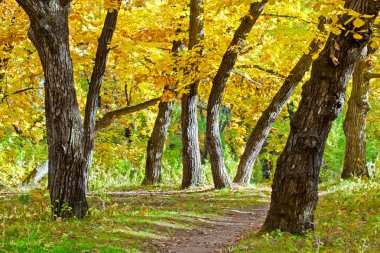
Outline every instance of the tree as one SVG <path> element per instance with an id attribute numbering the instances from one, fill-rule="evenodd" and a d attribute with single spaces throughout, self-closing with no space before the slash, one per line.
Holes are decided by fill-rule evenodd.
<path id="1" fill-rule="evenodd" d="M 201 170 L 201 160 L 198 133 L 197 104 L 199 80 L 198 80 L 188 86 L 187 90 L 188 92 L 182 95 L 182 113 L 181 117 L 182 125 L 182 153 L 183 175 L 181 188 L 182 189 L 203 184 L 203 178 Z M 203 15 L 203 8 L 204 0 L 190 0 L 190 15 L 189 38 L 189 50 L 198 50 L 199 55 L 202 55 L 202 50 L 199 46 L 200 41 L 204 39 Z"/>
<path id="2" fill-rule="evenodd" d="M 254 164 L 259 154 L 268 135 L 272 125 L 288 100 L 296 88 L 299 82 L 301 82 L 305 74 L 309 69 L 313 60 L 314 55 L 318 53 L 323 44 L 323 40 L 317 36 L 309 45 L 308 53 L 303 54 L 302 56 L 286 78 L 280 89 L 273 98 L 270 104 L 258 120 L 248 140 L 244 151 L 240 159 L 237 173 L 234 179 L 234 183 L 249 184 Z M 324 30 L 325 18 L 321 18 L 318 28 L 321 32 Z"/>
<path id="3" fill-rule="evenodd" d="M 53 0 L 47 1 L 17 0 L 18 4 L 23 8 L 29 17 L 30 21 L 29 37 L 38 52 L 44 73 L 46 127 L 47 125 L 49 169 L 48 184 L 53 211 L 56 217 L 67 217 L 76 216 L 80 218 L 84 217 L 88 210 L 88 205 L 86 199 L 87 175 L 92 153 L 97 101 L 102 80 L 104 75 L 106 62 L 109 51 L 109 44 L 113 34 L 121 1 L 114 3 L 108 11 L 99 44 L 88 96 L 84 127 L 78 104 L 74 84 L 72 61 L 70 55 L 68 19 L 71 0 Z"/>
<path id="4" fill-rule="evenodd" d="M 291 130 L 285 147 L 277 162 L 277 166 L 272 187 L 272 191 L 270 209 L 261 231 L 271 231 L 277 229 L 293 233 L 302 233 L 306 230 L 314 229 L 314 212 L 318 198 L 318 187 L 319 173 L 326 141 L 332 123 L 341 111 L 344 103 L 346 85 L 353 71 L 356 62 L 362 53 L 370 37 L 372 24 L 380 9 L 380 2 L 365 0 L 346 0 L 344 6 L 348 11 L 339 17 L 338 24 L 344 30 L 331 33 L 325 46 L 318 58 L 313 62 L 310 79 L 304 84 L 301 101 L 298 108 L 291 121 Z"/>
<path id="5" fill-rule="evenodd" d="M 147 147 L 147 155 L 145 169 L 145 175 L 142 185 L 148 185 L 153 184 L 161 182 L 161 163 L 164 146 L 169 126 L 171 122 L 174 99 L 169 99 L 169 101 L 165 100 L 161 100 L 159 104 L 159 109 L 153 129 L 151 136 L 149 139 Z M 185 46 L 182 40 L 173 41 L 172 53 L 175 55 L 184 49 Z M 169 86 L 165 86 L 164 90 L 164 94 L 167 92 L 172 92 Z"/>
<path id="6" fill-rule="evenodd" d="M 118 8 L 120 8 L 120 0 L 119 3 L 115 10 L 108 11 L 104 23 L 101 35 L 98 41 L 99 42 L 96 54 L 95 63 L 89 86 L 86 103 L 84 123 L 84 149 L 86 188 L 88 184 L 88 175 L 92 160 L 94 144 L 96 121 L 96 116 L 101 85 L 104 77 L 106 68 L 108 55 L 110 51 L 109 46 L 115 30 L 118 16 Z"/>
<path id="7" fill-rule="evenodd" d="M 375 74 L 371 73 L 371 68 L 373 67 L 373 63 L 370 58 L 372 53 L 376 50 L 369 48 L 368 54 L 359 59 L 354 70 L 351 95 L 348 102 L 348 108 L 344 122 L 344 127 L 343 127 L 346 138 L 346 144 L 343 170 L 342 174 L 342 178 L 348 178 L 352 176 L 361 176 L 370 177 L 366 161 L 366 118 L 367 114 L 370 109 L 370 105 L 368 99 L 371 79 L 380 76 Z"/>
<path id="8" fill-rule="evenodd" d="M 224 90 L 225 90 L 228 78 L 238 57 L 239 53 L 244 48 L 244 41 L 247 35 L 253 27 L 268 1 L 269 0 L 263 0 L 259 2 L 254 2 L 250 4 L 249 14 L 243 17 L 240 25 L 234 35 L 233 39 L 223 57 L 222 62 L 213 80 L 213 83 L 208 102 L 207 111 L 207 118 L 206 131 L 207 145 L 210 157 L 211 166 L 215 188 L 219 189 L 220 188 L 229 187 L 231 183 L 225 167 L 223 149 L 220 137 L 219 122 L 219 112 Z"/>

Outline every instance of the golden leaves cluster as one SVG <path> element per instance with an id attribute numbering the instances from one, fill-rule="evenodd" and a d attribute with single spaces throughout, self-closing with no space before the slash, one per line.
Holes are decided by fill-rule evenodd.
<path id="1" fill-rule="evenodd" d="M 107 10 L 107 11 L 112 13 L 114 10 L 119 11 L 121 6 L 121 2 L 123 1 L 119 0 L 105 0 L 104 3 L 104 9 Z"/>

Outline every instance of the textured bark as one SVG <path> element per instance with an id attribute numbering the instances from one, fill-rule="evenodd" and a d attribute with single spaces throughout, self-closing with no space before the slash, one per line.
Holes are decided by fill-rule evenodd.
<path id="1" fill-rule="evenodd" d="M 181 117 L 182 123 L 182 160 L 183 168 L 182 189 L 203 184 L 203 177 L 201 169 L 201 162 L 198 132 L 197 105 L 198 93 L 198 88 L 199 80 L 188 87 L 189 92 L 182 95 L 182 113 Z M 189 38 L 189 50 L 193 49 L 200 41 L 204 39 L 204 33 L 203 20 L 201 16 L 203 12 L 203 0 L 191 0 L 190 5 L 190 15 Z M 202 54 L 201 49 L 198 54 Z"/>
<path id="2" fill-rule="evenodd" d="M 88 92 L 87 97 L 85 112 L 84 127 L 84 148 L 85 172 L 86 186 L 88 186 L 88 175 L 91 164 L 94 145 L 95 132 L 96 116 L 98 106 L 98 102 L 101 86 L 105 73 L 107 60 L 109 52 L 109 47 L 116 27 L 118 14 L 118 10 L 114 10 L 111 12 L 107 12 L 102 31 L 101 35 L 98 41 L 98 44 L 94 68 L 92 74 Z"/>
<path id="3" fill-rule="evenodd" d="M 70 6 L 68 2 L 64 4 L 57 0 L 47 1 L 17 0 L 17 1 L 29 16 L 31 24 L 28 35 L 38 52 L 44 70 L 45 80 L 45 108 L 48 143 L 49 173 L 48 186 L 55 216 L 62 217 L 76 216 L 81 218 L 87 213 L 88 207 L 85 194 L 86 184 L 83 163 L 83 129 L 81 116 L 77 101 L 73 78 L 73 70 L 69 47 L 69 40 L 68 17 Z"/>
<path id="4" fill-rule="evenodd" d="M 161 164 L 164 147 L 168 130 L 171 122 L 172 116 L 172 112 L 174 101 L 167 102 L 161 101 L 159 104 L 159 110 L 151 136 L 148 142 L 146 163 L 145 170 L 145 176 L 142 185 L 149 185 L 159 183 L 161 182 Z M 173 41 L 172 53 L 175 55 L 184 49 L 184 44 L 182 40 Z M 164 90 L 171 88 L 166 86 Z"/>
<path id="5" fill-rule="evenodd" d="M 269 0 L 261 0 L 263 1 L 251 3 L 249 13 L 241 19 L 243 20 L 235 33 L 233 39 L 223 57 L 222 62 L 215 77 L 214 78 L 212 87 L 208 102 L 207 111 L 207 118 L 206 131 L 207 145 L 210 157 L 211 166 L 215 188 L 222 188 L 231 186 L 231 181 L 227 173 L 224 162 L 224 156 L 219 129 L 219 111 L 223 95 L 227 82 L 229 76 L 240 52 L 244 46 L 244 41 L 248 33 L 249 33 L 259 17 L 268 1 Z"/>
<path id="6" fill-rule="evenodd" d="M 270 209 L 261 231 L 271 231 L 277 229 L 293 233 L 302 233 L 306 230 L 314 229 L 314 212 L 318 199 L 318 185 L 319 173 L 326 141 L 333 122 L 342 109 L 344 104 L 346 85 L 351 75 L 357 60 L 363 52 L 371 34 L 372 19 L 367 19 L 363 27 L 355 28 L 351 22 L 346 22 L 350 18 L 349 14 L 345 14 L 340 17 L 339 22 L 348 31 L 356 31 L 363 30 L 360 34 L 364 37 L 359 40 L 354 39 L 352 34 L 347 34 L 343 32 L 339 35 L 331 34 L 324 48 L 318 58 L 312 65 L 311 77 L 304 85 L 301 100 L 297 111 L 291 121 L 291 130 L 285 147 L 278 160 L 273 182 Z M 377 15 L 380 8 L 380 2 L 365 0 L 346 0 L 345 7 L 363 14 Z"/>
<path id="7" fill-rule="evenodd" d="M 270 131 L 272 125 L 288 100 L 293 93 L 297 86 L 302 80 L 305 74 L 309 70 L 313 60 L 312 58 L 320 49 L 323 43 L 318 37 L 312 40 L 309 46 L 309 51 L 307 54 L 303 54 L 297 63 L 286 78 L 280 89 L 275 95 L 267 109 L 262 114 L 255 126 L 248 140 L 244 151 L 241 157 L 236 175 L 234 179 L 234 183 L 245 184 L 249 184 L 250 182 L 253 167 L 263 145 Z M 320 18 L 320 22 L 318 28 L 322 33 L 326 22 L 325 18 Z"/>
<path id="8" fill-rule="evenodd" d="M 370 84 L 370 77 L 369 73 L 371 66 L 368 62 L 368 57 L 364 57 L 358 61 L 358 62 L 353 73 L 353 81 L 351 95 L 348 102 L 348 108 L 344 122 L 344 131 L 346 138 L 346 143 L 344 165 L 342 174 L 342 178 L 348 178 L 352 176 L 362 176 L 369 177 L 369 173 L 366 161 L 366 118 L 367 114 L 370 109 L 370 105 L 368 99 Z"/>
<path id="9" fill-rule="evenodd" d="M 173 102 L 159 102 L 159 110 L 152 133 L 150 138 L 148 142 L 146 163 L 145 170 L 145 176 L 142 184 L 145 185 L 155 184 L 161 182 L 161 163 L 164 146 L 168 129 L 170 125 L 172 114 Z"/>

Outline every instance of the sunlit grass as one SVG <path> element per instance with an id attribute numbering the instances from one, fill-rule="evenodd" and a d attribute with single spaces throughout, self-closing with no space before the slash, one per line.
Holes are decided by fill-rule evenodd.
<path id="1" fill-rule="evenodd" d="M 277 231 L 273 233 L 262 235 L 252 234 L 238 244 L 235 252 L 380 252 L 380 182 L 379 177 L 370 180 L 366 179 L 356 179 L 331 183 L 321 184 L 321 189 L 320 200 L 317 207 L 315 221 L 316 231 L 305 236 L 297 236 Z"/>
<path id="2" fill-rule="evenodd" d="M 39 195 L 36 191 L 31 192 L 17 193 L 0 198 L 0 251 L 11 252 L 68 252 L 88 250 L 92 252 L 96 251 L 105 252 L 152 252 L 156 250 L 153 242 L 169 240 L 177 231 L 186 231 L 207 226 L 210 219 L 215 219 L 225 214 L 228 210 L 248 207 L 254 205 L 260 205 L 267 204 L 268 198 L 267 191 L 263 192 L 257 186 L 244 189 L 237 188 L 229 190 L 211 191 L 206 188 L 204 192 L 191 193 L 182 191 L 172 192 L 168 195 L 162 194 L 161 189 L 154 194 L 154 190 L 149 191 L 150 197 L 131 196 L 127 197 L 99 195 L 92 195 L 89 199 L 91 207 L 90 211 L 91 215 L 82 220 L 74 219 L 59 221 L 54 221 L 51 216 L 48 196 Z"/>

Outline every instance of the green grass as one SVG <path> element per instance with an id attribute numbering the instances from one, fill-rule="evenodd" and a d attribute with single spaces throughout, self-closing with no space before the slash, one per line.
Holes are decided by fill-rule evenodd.
<path id="1" fill-rule="evenodd" d="M 170 239 L 177 231 L 194 229 L 201 226 L 207 226 L 203 219 L 215 218 L 222 215 L 228 210 L 247 207 L 253 205 L 262 205 L 268 203 L 268 188 L 253 188 L 243 189 L 237 189 L 214 191 L 205 190 L 204 192 L 175 194 L 175 192 L 165 196 L 161 195 L 145 197 L 136 196 L 132 197 L 115 197 L 94 195 L 89 198 L 91 215 L 82 220 L 74 219 L 59 221 L 53 221 L 51 217 L 48 197 L 35 192 L 24 193 L 10 196 L 0 193 L 0 222 L 0 252 L 78 252 L 87 250 L 91 252 L 151 252 L 156 250 L 154 242 Z"/>
<path id="2" fill-rule="evenodd" d="M 378 179 L 366 180 L 355 179 L 347 181 L 341 181 L 334 183 L 322 184 L 320 198 L 315 215 L 315 221 L 316 231 L 305 236 L 297 236 L 277 231 L 270 234 L 260 235 L 253 233 L 237 244 L 235 252 L 375 252 L 380 252 L 380 180 Z"/>
<path id="3" fill-rule="evenodd" d="M 82 220 L 74 219 L 53 222 L 50 212 L 48 196 L 43 196 L 36 191 L 10 194 L 0 193 L 0 252 L 142 252 L 156 252 L 155 243 L 169 240 L 178 232 L 208 226 L 203 220 L 223 216 L 228 210 L 248 207 L 254 205 L 267 205 L 269 201 L 269 186 L 262 185 L 254 187 L 215 191 L 207 189 L 197 192 L 177 192 L 169 188 L 165 191 L 152 188 L 148 191 L 142 191 L 143 188 L 133 188 L 133 196 L 94 194 L 89 197 L 91 215 Z M 380 252 L 380 176 L 370 180 L 358 179 L 337 182 L 327 181 L 320 186 L 320 199 L 316 212 L 316 231 L 301 237 L 277 231 L 270 234 L 261 235 L 253 234 L 248 235 L 241 241 L 231 247 L 237 252 Z"/>

